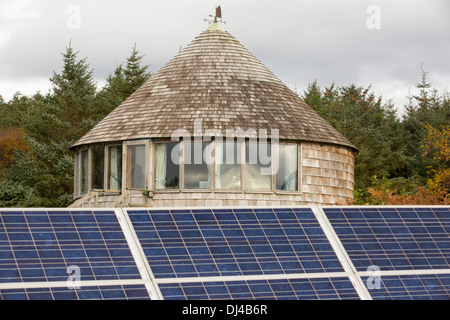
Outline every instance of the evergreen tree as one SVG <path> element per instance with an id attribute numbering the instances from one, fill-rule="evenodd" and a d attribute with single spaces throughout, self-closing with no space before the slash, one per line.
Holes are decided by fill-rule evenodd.
<path id="1" fill-rule="evenodd" d="M 421 181 L 424 185 L 428 177 L 429 168 L 437 165 L 436 161 L 430 156 L 423 156 L 420 151 L 420 145 L 427 135 L 426 126 L 437 128 L 446 125 L 450 122 L 450 106 L 448 100 L 445 95 L 439 96 L 438 91 L 432 88 L 431 84 L 427 82 L 427 73 L 422 70 L 422 82 L 417 84 L 418 95 L 409 96 L 409 103 L 405 108 L 406 112 L 403 117 L 402 126 L 402 135 L 404 138 L 406 153 L 409 162 L 407 175 L 412 177 L 416 175 L 422 177 Z"/>
<path id="2" fill-rule="evenodd" d="M 308 87 L 304 94 L 304 100 L 334 127 L 355 145 L 358 149 L 355 159 L 355 189 L 360 197 L 364 198 L 368 196 L 367 188 L 371 186 L 375 177 L 382 178 L 395 178 L 404 168 L 406 161 L 402 144 L 398 140 L 399 121 L 391 104 L 383 105 L 381 97 L 377 97 L 367 88 L 351 85 L 344 87 L 337 87 L 333 85 L 323 90 L 315 82 Z"/>
<path id="3" fill-rule="evenodd" d="M 4 181 L 8 186 L 19 184 L 26 188 L 32 188 L 35 195 L 43 206 L 67 206 L 72 201 L 73 185 L 73 155 L 69 149 L 73 143 L 92 127 L 96 123 L 92 120 L 91 111 L 95 101 L 96 86 L 92 78 L 92 73 L 85 59 L 78 60 L 76 51 L 75 53 L 70 44 L 63 56 L 64 65 L 61 74 L 54 73 L 50 80 L 53 86 L 51 92 L 45 96 L 38 94 L 31 98 L 16 97 L 10 104 L 22 120 L 26 131 L 26 138 L 30 148 L 29 152 L 16 152 L 14 158 L 14 165 L 3 172 Z M 24 195 L 27 193 L 20 193 L 15 196 Z"/>
<path id="4" fill-rule="evenodd" d="M 124 93 L 127 97 L 133 93 L 143 84 L 150 78 L 151 74 L 147 70 L 149 66 L 141 66 L 142 59 L 144 56 L 139 54 L 136 48 L 136 43 L 132 49 L 131 56 L 127 60 L 127 66 L 123 71 L 127 84 L 126 89 Z"/>
<path id="5" fill-rule="evenodd" d="M 96 85 L 93 80 L 93 71 L 88 69 L 91 67 L 86 62 L 86 58 L 77 61 L 77 54 L 70 44 L 63 56 L 64 63 L 62 72 L 58 74 L 54 72 L 50 80 L 52 84 L 52 91 L 43 102 L 42 109 L 42 115 L 38 122 L 39 126 L 43 126 L 50 129 L 45 132 L 45 136 L 41 136 L 47 141 L 65 141 L 74 142 L 95 125 L 91 119 L 91 110 L 95 101 L 96 89 Z"/>
<path id="6" fill-rule="evenodd" d="M 8 103 L 0 102 L 0 113 L 3 117 L 0 117 L 0 128 L 16 128 L 23 127 L 25 123 L 26 119 L 30 113 L 30 105 L 32 99 L 25 96 L 17 92 L 13 97 Z"/>
<path id="7" fill-rule="evenodd" d="M 132 49 L 131 55 L 127 60 L 125 69 L 122 64 L 117 67 L 114 72 L 107 77 L 106 84 L 102 90 L 98 93 L 97 98 L 98 119 L 99 121 L 111 111 L 118 106 L 141 86 L 150 78 L 152 74 L 146 70 L 150 67 L 147 65 L 142 67 L 142 59 L 144 56 L 140 55 L 135 45 Z"/>

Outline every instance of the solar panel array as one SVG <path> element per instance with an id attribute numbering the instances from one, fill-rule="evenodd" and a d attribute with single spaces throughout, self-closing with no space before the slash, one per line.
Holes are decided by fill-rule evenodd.
<path id="1" fill-rule="evenodd" d="M 237 208 L 143 209 L 0 209 L 0 300 L 17 299 L 31 300 L 136 299 L 330 299 L 450 299 L 450 206 L 398 207 L 379 206 L 325 207 L 311 206 L 306 207 L 260 208 Z"/>
<path id="2" fill-rule="evenodd" d="M 387 208 L 327 208 L 323 209 L 358 271 L 365 271 L 370 265 L 377 265 L 383 270 L 412 270 L 435 269 L 448 269 L 450 264 L 450 218 L 448 208 L 400 208 L 389 207 Z"/>
<path id="3" fill-rule="evenodd" d="M 276 300 L 288 299 L 315 300 L 319 299 L 350 300 L 357 300 L 359 297 L 351 281 L 347 278 L 308 278 L 304 279 L 255 280 L 187 283 L 160 284 L 160 289 L 166 299 L 205 300 L 226 299 L 241 300 L 266 299 L 278 299 Z"/>
<path id="4" fill-rule="evenodd" d="M 114 211 L 54 211 L 10 211 L 2 212 L 0 218 L 0 283 L 7 282 L 13 282 L 66 281 L 68 277 L 67 271 L 69 266 L 78 266 L 82 281 L 95 280 L 140 279 L 140 275 Z"/>
<path id="5" fill-rule="evenodd" d="M 311 209 L 221 209 L 165 210 L 127 211 L 154 274 L 156 278 L 258 275 L 302 273 L 343 272 L 343 268 Z"/>

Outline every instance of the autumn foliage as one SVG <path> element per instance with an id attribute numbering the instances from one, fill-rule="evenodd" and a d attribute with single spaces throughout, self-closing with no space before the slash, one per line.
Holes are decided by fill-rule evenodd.
<path id="1" fill-rule="evenodd" d="M 430 189 L 434 191 L 445 190 L 450 191 L 450 125 L 442 126 L 437 129 L 426 124 L 425 129 L 427 134 L 421 146 L 424 155 L 432 156 L 437 164 L 435 167 L 430 167 L 429 173 L 433 176 L 427 182 Z"/>
<path id="2" fill-rule="evenodd" d="M 378 205 L 450 205 L 450 197 L 448 193 L 444 190 L 434 191 L 428 190 L 422 187 L 418 187 L 416 194 L 409 194 L 403 195 L 395 194 L 394 190 L 381 190 L 373 188 L 369 188 L 368 192 L 370 193 L 373 204 Z"/>
<path id="3" fill-rule="evenodd" d="M 13 161 L 14 154 L 19 150 L 25 152 L 29 152 L 30 148 L 27 142 L 24 137 L 25 131 L 21 128 L 13 128 L 0 131 L 0 177 L 4 169 L 11 165 Z"/>

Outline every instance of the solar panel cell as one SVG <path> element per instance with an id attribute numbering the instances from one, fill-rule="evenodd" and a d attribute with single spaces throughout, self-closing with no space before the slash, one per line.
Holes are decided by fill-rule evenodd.
<path id="1" fill-rule="evenodd" d="M 0 300 L 151 300 L 144 285 L 124 285 L 122 286 L 100 286 L 83 287 L 79 289 L 57 288 L 51 288 L 47 287 L 39 288 L 13 289 L 0 289 Z"/>
<path id="2" fill-rule="evenodd" d="M 396 270 L 445 269 L 450 268 L 450 238 L 444 226 L 450 222 L 450 212 L 448 208 L 398 207 L 360 207 L 355 208 L 323 208 L 331 224 L 358 271 L 365 271 L 370 265 L 377 265 L 383 270 Z"/>
<path id="3" fill-rule="evenodd" d="M 339 277 L 337 278 L 297 279 L 256 280 L 215 282 L 211 283 L 207 282 L 160 284 L 160 288 L 164 298 L 168 300 L 177 299 L 229 299 L 238 300 L 243 299 L 248 300 L 261 299 L 265 300 L 270 299 L 275 299 L 279 300 L 288 299 L 317 299 L 340 300 L 357 300 L 359 297 L 349 279 Z"/>
<path id="4" fill-rule="evenodd" d="M 0 282 L 19 282 L 66 281 L 68 277 L 68 266 L 75 265 L 79 267 L 81 280 L 138 279 L 140 275 L 130 251 L 114 211 L 102 211 L 96 212 L 83 210 L 77 211 L 57 210 L 41 211 L 31 210 L 29 211 L 3 211 L 0 215 Z"/>
<path id="5" fill-rule="evenodd" d="M 206 210 L 202 209 L 186 210 L 149 210 L 145 212 L 141 210 L 128 210 L 129 216 L 156 278 L 246 275 L 301 273 L 308 272 L 336 272 L 343 271 L 342 267 L 311 209 L 284 209 L 222 209 Z"/>
<path id="6" fill-rule="evenodd" d="M 392 299 L 399 300 L 450 300 L 450 274 L 439 274 L 435 275 L 412 275 L 390 276 L 381 276 L 380 287 L 368 287 L 370 293 L 375 300 L 388 300 Z M 363 279 L 365 284 L 370 280 L 366 277 Z"/>

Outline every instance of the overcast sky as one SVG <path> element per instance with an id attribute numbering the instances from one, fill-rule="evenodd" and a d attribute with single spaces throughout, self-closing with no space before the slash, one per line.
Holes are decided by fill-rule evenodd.
<path id="1" fill-rule="evenodd" d="M 94 72 L 95 81 L 102 85 L 106 76 L 128 57 L 134 44 L 144 57 L 144 64 L 149 64 L 151 72 L 156 72 L 168 62 L 209 25 L 203 19 L 214 13 L 215 6 L 221 5 L 225 28 L 289 87 L 301 93 L 315 79 L 321 86 L 354 84 L 372 87 L 373 92 L 387 100 L 391 98 L 399 109 L 406 103 L 405 95 L 417 93 L 415 85 L 421 81 L 421 63 L 428 74 L 428 81 L 442 93 L 450 90 L 450 1 L 446 0 L 276 0 L 247 1 L 243 0 L 149 0 L 117 0 L 0 0 L 0 95 L 8 102 L 16 91 L 30 96 L 38 91 L 46 94 L 51 88 L 49 80 L 54 71 L 60 73 L 63 63 L 61 53 L 65 52 L 70 40 L 79 58 L 86 58 Z"/>

